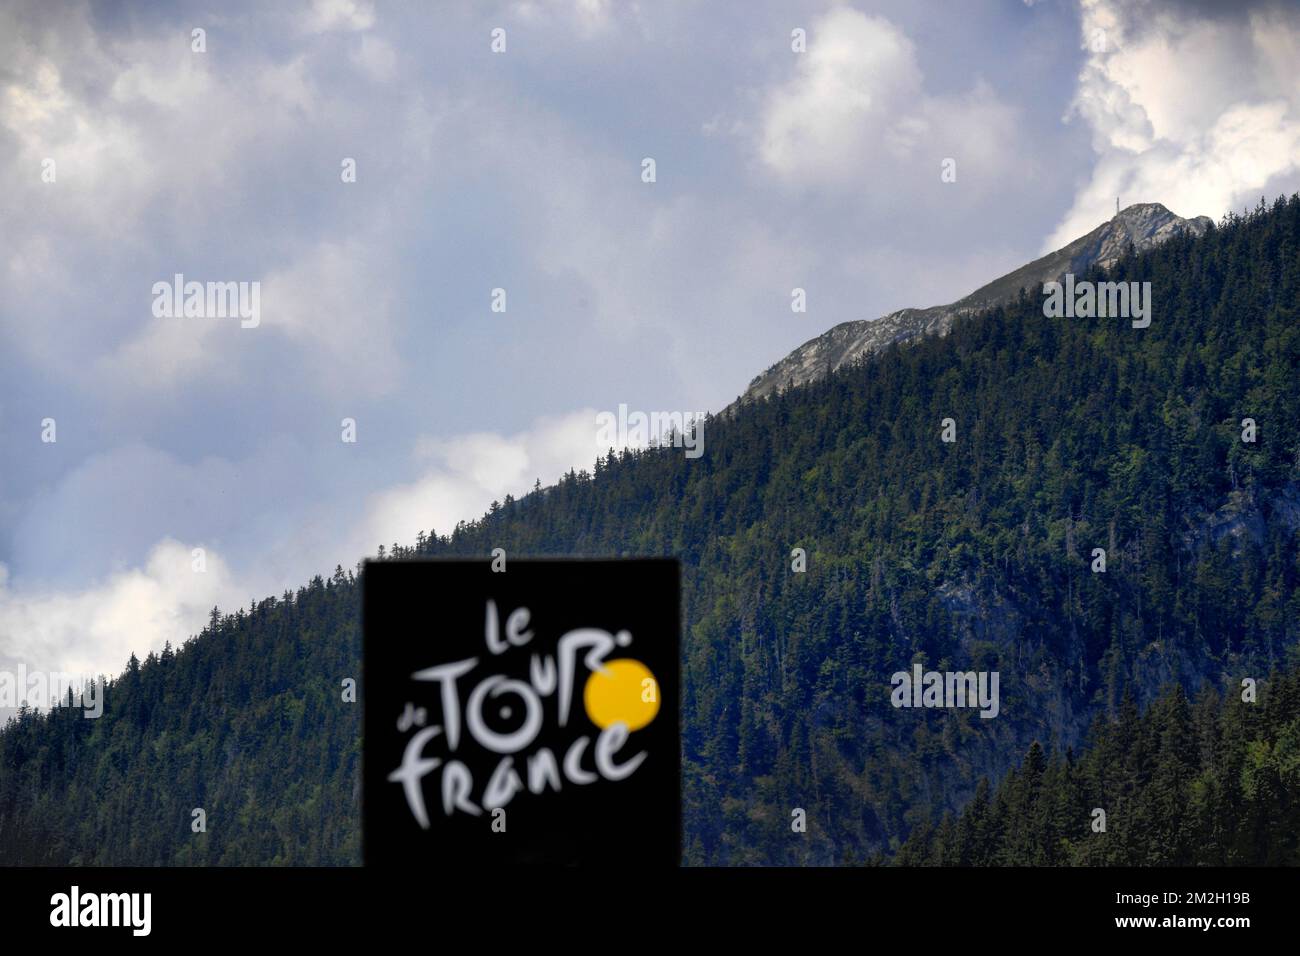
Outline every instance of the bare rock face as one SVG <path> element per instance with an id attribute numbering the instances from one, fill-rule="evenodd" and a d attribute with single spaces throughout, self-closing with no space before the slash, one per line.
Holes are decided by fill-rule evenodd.
<path id="1" fill-rule="evenodd" d="M 1110 267 L 1123 255 L 1130 242 L 1140 252 L 1179 234 L 1202 235 L 1211 224 L 1209 217 L 1181 218 L 1159 203 L 1133 204 L 1093 231 L 1061 248 L 993 281 L 954 303 L 922 309 L 906 308 L 874 320 L 858 320 L 842 323 L 804 344 L 754 379 L 738 401 L 759 399 L 794 385 L 801 385 L 821 377 L 862 356 L 929 335 L 945 335 L 955 319 L 1014 299 L 1022 287 L 1032 294 L 1041 291 L 1042 285 L 1069 273 L 1080 275 L 1092 266 Z"/>

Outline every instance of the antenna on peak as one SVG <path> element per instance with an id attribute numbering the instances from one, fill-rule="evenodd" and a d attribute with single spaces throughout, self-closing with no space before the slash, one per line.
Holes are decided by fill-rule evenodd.
<path id="1" fill-rule="evenodd" d="M 1120 201 L 1117 195 L 1116 202 L 1116 216 L 1118 217 L 1120 210 Z"/>

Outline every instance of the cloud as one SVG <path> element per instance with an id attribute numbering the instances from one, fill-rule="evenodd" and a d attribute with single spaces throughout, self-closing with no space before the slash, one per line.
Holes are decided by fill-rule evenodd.
<path id="1" fill-rule="evenodd" d="M 117 393 L 137 390 L 153 401 L 160 390 L 190 389 L 202 380 L 226 386 L 271 344 L 280 349 L 280 364 L 312 372 L 307 382 L 388 387 L 397 358 L 392 338 L 390 256 L 381 239 L 402 199 L 398 191 L 368 195 L 369 202 L 328 204 L 340 193 L 339 160 L 366 147 L 366 135 L 339 138 L 339 130 L 380 122 L 364 103 L 350 98 L 327 104 L 320 83 L 335 79 L 335 64 L 320 52 L 328 37 L 309 35 L 297 50 L 265 52 L 236 41 L 239 33 L 213 27 L 206 53 L 192 52 L 187 28 L 159 23 L 123 34 L 94 23 L 87 9 L 72 7 L 56 22 L 45 21 L 31 9 L 0 12 L 0 57 L 11 66 L 0 77 L 0 171 L 11 186 L 0 193 L 0 218 L 12 225 L 0 261 L 6 292 L 0 315 L 0 337 L 73 389 L 92 386 Z M 265 328 L 233 337 L 219 320 L 163 321 L 151 315 L 152 284 L 180 272 L 197 281 L 262 281 L 276 305 L 264 300 Z M 396 75 L 397 57 L 388 42 L 369 34 L 344 41 L 353 46 L 344 83 L 359 75 L 382 82 Z M 317 3 L 305 17 L 314 32 L 369 30 L 375 19 L 369 3 Z M 322 211 L 301 221 L 283 213 L 311 197 Z M 340 364 L 339 377 L 314 374 L 330 359 Z M 40 178 L 46 157 L 55 161 L 55 182 Z M 283 360 L 297 351 L 304 361 Z"/>
<path id="2" fill-rule="evenodd" d="M 312 0 L 310 7 L 306 10 L 301 22 L 302 28 L 308 32 L 317 33 L 332 31 L 364 31 L 374 26 L 376 20 L 374 4 L 365 0 Z"/>
<path id="3" fill-rule="evenodd" d="M 1082 39 L 1087 56 L 1067 119 L 1078 117 L 1089 126 L 1098 158 L 1089 180 L 1043 247 L 1053 249 L 1087 232 L 1112 215 L 1116 196 L 1126 205 L 1135 202 L 1161 202 L 1179 214 L 1218 216 L 1256 201 L 1262 193 L 1291 186 L 1300 167 L 1300 85 L 1296 81 L 1295 64 L 1300 56 L 1300 10 L 1270 4 L 1244 5 L 1229 13 L 1195 4 L 1150 2 L 1123 5 L 1115 0 L 1081 0 Z"/>
<path id="4" fill-rule="evenodd" d="M 387 82 L 395 76 L 397 59 L 395 49 L 387 42 L 372 35 L 365 35 L 361 40 L 357 48 L 351 55 L 352 62 L 358 66 L 364 73 L 377 82 Z"/>
<path id="5" fill-rule="evenodd" d="M 426 438 L 417 442 L 413 454 L 424 470 L 417 480 L 390 488 L 370 496 L 365 518 L 353 540 L 359 552 L 372 553 L 377 544 L 409 543 L 416 530 L 435 530 L 441 534 L 449 533 L 459 521 L 481 517 L 494 501 L 502 501 L 507 494 L 519 497 L 531 490 L 536 479 L 549 486 L 570 470 L 591 470 L 596 458 L 609 450 L 599 446 L 595 409 L 584 409 L 563 415 L 541 417 L 526 430 L 507 436 L 482 431 L 448 439 Z"/>
<path id="6" fill-rule="evenodd" d="M 1015 140 L 1015 109 L 1002 102 L 988 85 L 979 81 L 963 94 L 928 95 L 915 46 L 902 30 L 884 17 L 867 15 L 847 7 L 836 7 L 814 22 L 809 32 L 807 53 L 792 55 L 793 75 L 768 93 L 758 126 L 757 152 L 763 166 L 790 185 L 842 188 L 855 185 L 862 196 L 869 196 L 878 182 L 895 184 L 920 161 L 937 181 L 942 158 L 953 157 L 973 170 L 1005 168 Z"/>
<path id="7" fill-rule="evenodd" d="M 285 535 L 284 504 L 304 483 L 295 466 L 309 472 L 327 466 L 338 443 L 336 433 L 310 447 L 292 436 L 273 435 L 249 455 L 237 458 L 208 454 L 187 459 L 137 441 L 84 457 L 58 476 L 58 480 L 26 500 L 12 532 L 13 551 L 23 559 L 12 570 L 15 582 L 25 588 L 50 585 L 65 587 L 136 565 L 159 540 L 170 538 L 191 541 L 222 551 L 240 545 L 240 553 L 252 553 L 260 566 L 268 566 L 275 539 Z M 58 445 L 43 446 L 54 450 L 77 442 L 69 424 L 62 423 Z M 301 575 L 310 565 L 292 568 Z"/>
<path id="8" fill-rule="evenodd" d="M 150 650 L 159 651 L 167 640 L 175 646 L 202 628 L 213 605 L 234 610 L 250 598 L 248 592 L 237 586 L 225 561 L 216 552 L 206 551 L 204 572 L 196 571 L 192 546 L 166 537 L 152 548 L 143 566 L 111 574 L 101 582 L 70 589 L 16 590 L 9 585 L 7 570 L 0 564 L 0 666 L 7 669 L 21 661 L 30 671 L 118 675 L 133 652 L 142 657 Z"/>
<path id="9" fill-rule="evenodd" d="M 510 9 L 511 17 L 527 22 L 558 18 L 574 25 L 583 38 L 589 38 L 607 29 L 612 22 L 611 10 L 612 4 L 607 0 L 515 0 Z M 633 14 L 639 14 L 639 4 L 631 3 L 627 5 Z"/>
<path id="10" fill-rule="evenodd" d="M 846 8 L 835 9 L 816 22 L 811 31 L 808 52 L 795 58 L 795 76 L 772 92 L 762 121 L 761 160 L 782 176 L 838 179 L 856 174 L 862 161 L 879 143 L 892 153 L 906 152 L 922 121 L 917 116 L 900 114 L 915 107 L 922 80 L 912 44 L 891 22 Z"/>
<path id="11" fill-rule="evenodd" d="M 260 281 L 260 317 L 257 324 L 244 329 L 240 317 L 151 318 L 136 336 L 102 359 L 99 367 L 113 378 L 135 381 L 141 387 L 169 389 L 202 376 L 230 380 L 239 366 L 234 359 L 240 349 L 258 347 L 258 336 L 273 336 L 293 344 L 304 366 L 315 372 L 319 380 L 355 393 L 385 394 L 392 389 L 401 363 L 394 344 L 393 281 L 390 268 L 377 244 L 360 239 L 324 240 L 300 253 L 290 265 L 272 272 Z"/>
<path id="12" fill-rule="evenodd" d="M 289 474 L 272 459 L 296 453 L 282 448 L 256 461 L 233 463 L 213 459 L 187 466 L 152 448 L 132 447 L 94 458 L 74 472 L 40 503 L 19 533 L 27 574 L 19 581 L 0 563 L 0 670 L 21 661 L 31 670 L 117 674 L 130 654 L 160 650 L 166 640 L 176 646 L 201 630 L 213 605 L 230 612 L 254 600 L 295 586 L 338 563 L 346 566 L 394 542 L 412 544 L 419 529 L 449 533 L 459 521 L 479 518 L 493 502 L 528 493 L 538 479 L 549 486 L 570 470 L 591 469 L 602 448 L 594 408 L 539 418 L 527 429 L 508 435 L 479 431 L 447 438 L 425 437 L 415 442 L 410 459 L 417 476 L 368 495 L 362 508 L 293 506 L 288 487 L 254 488 L 251 500 L 237 501 L 250 476 Z M 231 560 L 216 539 L 175 536 L 160 529 L 188 529 L 196 517 L 224 512 L 227 535 L 236 538 L 243 561 Z M 202 546 L 207 571 L 194 571 L 192 549 Z M 143 551 L 145 559 L 136 565 L 125 556 Z M 265 528 L 261 537 L 249 539 L 244 531 Z M 106 565 L 117 568 L 103 577 L 93 571 Z M 136 486 L 141 475 L 151 476 L 147 484 Z"/>

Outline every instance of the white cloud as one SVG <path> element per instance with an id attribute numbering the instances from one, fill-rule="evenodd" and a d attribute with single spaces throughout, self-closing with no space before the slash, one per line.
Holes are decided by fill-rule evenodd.
<path id="1" fill-rule="evenodd" d="M 1088 123 L 1098 159 L 1091 178 L 1043 247 L 1050 250 L 1082 235 L 1112 215 L 1116 196 L 1126 205 L 1135 202 L 1161 202 L 1179 214 L 1219 216 L 1255 202 L 1264 191 L 1300 170 L 1300 86 L 1294 66 L 1300 56 L 1300 12 L 1277 7 L 1233 16 L 1198 18 L 1194 5 L 1165 8 L 1156 3 L 1122 4 L 1112 0 L 1082 0 L 1082 37 L 1087 56 L 1070 114 Z"/>
<path id="2" fill-rule="evenodd" d="M 304 353 L 307 364 L 335 362 L 337 371 L 315 381 L 382 391 L 390 384 L 397 358 L 391 335 L 388 227 L 399 193 L 337 211 L 325 228 L 265 227 L 256 221 L 268 180 L 316 178 L 328 189 L 340 190 L 334 132 L 357 122 L 360 107 L 323 102 L 311 67 L 313 48 L 287 58 L 191 52 L 187 33 L 164 29 L 125 37 L 94 29 L 85 10 L 73 11 L 51 27 L 30 14 L 0 12 L 0 57 L 12 66 L 0 81 L 0 131 L 14 146 L 0 156 L 0 172 L 13 187 L 0 192 L 0 219 L 12 225 L 0 261 L 6 292 L 0 333 L 29 359 L 73 383 L 148 394 L 209 379 L 222 384 L 248 369 L 239 356 L 276 338 Z M 263 281 L 264 327 L 231 336 L 221 320 L 164 320 L 151 316 L 151 285 L 179 271 L 198 281 Z M 365 30 L 374 20 L 370 4 L 324 3 L 312 8 L 312 22 L 320 29 Z M 378 80 L 393 76 L 396 54 L 383 40 L 367 35 L 356 41 L 356 67 Z M 41 182 L 43 158 L 56 161 L 57 181 Z"/>
<path id="3" fill-rule="evenodd" d="M 91 584 L 62 585 L 12 581 L 8 569 L 0 564 L 0 670 L 20 661 L 30 670 L 118 674 L 132 651 L 140 657 L 170 641 L 176 646 L 203 628 L 213 605 L 228 613 L 341 563 L 346 566 L 394 542 L 412 544 L 419 529 L 449 533 L 459 521 L 480 518 L 493 501 L 528 493 L 537 479 L 549 486 L 570 470 L 590 470 L 602 449 L 595 408 L 539 418 L 528 429 L 508 435 L 479 431 L 447 439 L 423 438 L 414 445 L 413 458 L 419 477 L 371 494 L 350 524 L 338 522 L 339 508 L 284 514 L 274 489 L 229 520 L 271 529 L 245 566 L 233 565 L 211 544 L 182 542 L 166 534 L 150 547 L 141 565 L 123 564 L 102 553 L 94 563 L 122 565 L 99 580 L 84 571 L 64 577 Z M 65 522 L 78 529 L 100 528 L 107 538 L 120 525 L 139 535 L 148 527 L 182 524 L 185 510 L 212 511 L 214 498 L 234 494 L 246 474 L 262 474 L 267 462 L 228 463 L 218 459 L 187 467 L 152 449 L 130 448 L 96 459 L 65 480 L 54 497 L 36 510 L 48 520 L 30 528 L 24 537 L 33 538 Z M 125 493 L 129 475 L 158 472 L 156 487 Z M 67 537 L 51 544 L 52 553 L 79 561 L 93 557 L 76 554 L 77 541 Z M 207 571 L 194 572 L 192 549 L 203 544 Z M 104 500 L 122 500 L 125 513 L 104 514 Z M 142 517 L 151 500 L 161 515 L 148 522 Z"/>
<path id="4" fill-rule="evenodd" d="M 837 8 L 818 20 L 810 32 L 809 51 L 794 58 L 795 76 L 772 93 L 765 109 L 760 146 L 762 160 L 779 174 L 790 176 L 841 177 L 854 174 L 865 157 L 869 139 L 893 151 L 905 150 L 920 121 L 916 115 L 900 115 L 900 109 L 914 109 L 922 80 L 912 44 L 898 28 L 883 18 L 869 16 L 848 8 Z"/>
<path id="5" fill-rule="evenodd" d="M 396 53 L 391 45 L 378 37 L 368 34 L 361 39 L 358 46 L 351 55 L 352 62 L 364 73 L 376 82 L 386 82 L 392 79 L 395 73 L 397 60 Z"/>
<path id="6" fill-rule="evenodd" d="M 150 650 L 161 650 L 167 640 L 175 646 L 201 630 L 213 605 L 233 610 L 247 601 L 249 594 L 236 585 L 224 560 L 212 550 L 206 553 L 206 572 L 195 572 L 191 546 L 169 538 L 156 543 L 143 567 L 116 572 L 101 582 L 76 589 L 13 589 L 9 583 L 5 567 L 0 564 L 0 660 L 23 662 L 29 670 L 56 671 L 79 674 L 119 674 L 132 651 L 142 658 Z"/>
<path id="7" fill-rule="evenodd" d="M 1014 144 L 1015 114 L 986 84 L 978 82 L 964 95 L 928 95 L 914 45 L 901 29 L 883 17 L 867 15 L 847 7 L 836 7 L 815 22 L 809 31 L 807 53 L 792 56 L 794 75 L 768 93 L 758 128 L 757 152 L 765 167 L 792 185 L 842 187 L 857 185 L 859 195 L 867 195 L 919 162 L 932 167 L 937 182 L 941 159 L 951 156 L 975 170 L 1004 162 Z"/>
<path id="8" fill-rule="evenodd" d="M 395 345 L 394 274 L 381 242 L 359 238 L 327 239 L 295 251 L 292 261 L 260 278 L 222 277 L 223 281 L 256 281 L 260 283 L 260 321 L 255 327 L 244 328 L 239 317 L 215 318 L 153 317 L 146 304 L 139 332 L 100 360 L 97 367 L 111 379 L 129 382 L 136 388 L 169 389 L 200 379 L 228 380 L 238 374 L 239 363 L 231 358 L 240 350 L 260 347 L 263 335 L 291 342 L 304 361 L 331 390 L 345 389 L 354 394 L 383 395 L 393 389 L 402 364 Z M 186 280 L 211 278 L 187 275 Z"/>
<path id="9" fill-rule="evenodd" d="M 314 0 L 302 19 L 302 26 L 306 31 L 316 33 L 332 31 L 347 31 L 356 32 L 370 29 L 375 23 L 376 19 L 374 5 L 368 0 Z"/>
<path id="10" fill-rule="evenodd" d="M 610 0 L 516 0 L 511 9 L 511 15 L 525 21 L 538 21 L 557 18 L 565 18 L 575 26 L 584 38 L 593 36 L 608 28 L 612 21 Z M 631 13 L 639 13 L 639 4 L 628 3 Z"/>
<path id="11" fill-rule="evenodd" d="M 377 544 L 409 543 L 417 530 L 436 529 L 440 534 L 449 533 L 458 521 L 481 517 L 495 500 L 502 501 L 507 493 L 519 497 L 531 490 L 536 479 L 549 486 L 571 469 L 590 471 L 596 458 L 609 450 L 599 446 L 595 409 L 584 409 L 563 415 L 537 419 L 529 429 L 509 436 L 486 432 L 463 435 L 447 440 L 423 439 L 415 446 L 415 457 L 425 468 L 418 480 L 378 492 L 370 498 L 365 517 L 353 540 L 357 553 L 372 553 Z"/>
<path id="12" fill-rule="evenodd" d="M 109 94 L 117 104 L 127 105 L 142 103 L 171 110 L 183 109 L 201 100 L 212 92 L 214 81 L 208 69 L 210 61 L 206 55 L 194 53 L 188 43 L 180 42 L 174 37 L 142 39 L 121 44 L 113 52 L 124 66 L 113 78 Z"/>
<path id="13" fill-rule="evenodd" d="M 133 199 L 145 191 L 157 173 L 154 153 L 145 147 L 137 121 L 119 109 L 124 100 L 150 102 L 150 97 L 202 88 L 204 81 L 201 69 L 178 67 L 175 58 L 165 67 L 162 52 L 150 63 L 120 71 L 85 22 L 71 16 L 57 42 L 25 42 L 15 20 L 0 13 L 0 57 L 8 66 L 0 92 L 0 130 L 10 135 L 12 146 L 0 160 L 9 186 L 0 196 L 0 215 L 17 230 L 6 238 L 20 241 L 38 231 L 34 224 L 75 211 L 78 230 L 106 234 L 141 209 Z M 109 76 L 118 74 L 109 94 L 114 102 L 91 103 L 85 75 Z M 41 181 L 42 163 L 47 158 L 54 160 L 57 185 Z M 14 240 L 10 248 L 20 251 L 24 242 Z"/>

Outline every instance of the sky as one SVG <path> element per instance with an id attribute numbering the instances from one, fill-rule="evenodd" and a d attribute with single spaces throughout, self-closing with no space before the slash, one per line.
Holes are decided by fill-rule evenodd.
<path id="1" fill-rule="evenodd" d="M 18 0 L 0 9 L 0 670 L 118 673 L 127 659 L 197 634 L 214 604 L 229 612 L 390 546 L 480 515 L 491 502 L 595 461 L 600 411 L 718 411 L 789 350 L 840 322 L 948 302 L 1101 224 L 1120 202 L 1161 202 L 1180 215 L 1221 217 L 1300 186 L 1300 4 L 1195 0 L 1019 0 L 942 2 L 506 0 L 502 2 L 71 3 Z M 160 315 L 155 284 L 185 281 L 258 284 L 258 317 Z M 791 311 L 793 289 L 806 290 L 806 312 Z"/>

